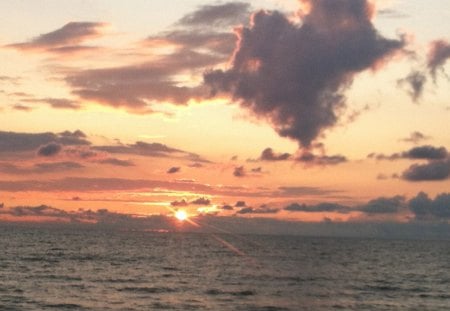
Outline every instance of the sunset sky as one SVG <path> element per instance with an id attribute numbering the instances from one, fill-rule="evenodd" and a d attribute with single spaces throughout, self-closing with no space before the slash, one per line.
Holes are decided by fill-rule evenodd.
<path id="1" fill-rule="evenodd" d="M 0 125 L 0 219 L 4 221 L 103 221 L 107 219 L 151 219 L 164 216 L 171 218 L 177 210 L 185 210 L 191 219 L 206 217 L 239 221 L 242 217 L 308 222 L 406 222 L 449 223 L 450 219 L 450 1 L 393 0 L 377 1 L 353 0 L 261 0 L 236 2 L 193 0 L 82 0 L 60 1 L 11 0 L 0 2 Z"/>

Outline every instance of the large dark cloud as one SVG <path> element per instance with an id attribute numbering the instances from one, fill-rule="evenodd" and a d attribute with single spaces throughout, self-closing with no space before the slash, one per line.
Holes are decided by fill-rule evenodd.
<path id="1" fill-rule="evenodd" d="M 75 50 L 81 50 L 93 48 L 79 45 L 82 42 L 92 38 L 95 38 L 101 35 L 101 29 L 106 25 L 102 23 L 92 22 L 70 22 L 63 26 L 63 27 L 51 32 L 39 35 L 39 36 L 27 42 L 10 44 L 8 47 L 23 50 L 43 50 L 58 53 L 67 53 L 70 49 L 71 53 Z"/>
<path id="2" fill-rule="evenodd" d="M 404 180 L 411 181 L 438 181 L 448 179 L 450 175 L 450 160 L 445 160 L 441 161 L 434 161 L 424 164 L 415 164 L 411 165 L 408 169 L 403 172 L 401 176 Z"/>
<path id="3" fill-rule="evenodd" d="M 420 192 L 417 196 L 413 198 L 408 202 L 412 212 L 414 213 L 417 219 L 428 219 L 432 218 L 443 219 L 450 219 L 450 193 L 442 193 L 436 196 L 434 200 L 430 198 L 425 192 Z"/>
<path id="4" fill-rule="evenodd" d="M 325 129 L 333 127 L 339 118 L 339 112 L 345 105 L 344 90 L 350 86 L 355 75 L 360 72 L 375 66 L 403 47 L 404 43 L 401 39 L 386 39 L 379 34 L 371 22 L 373 8 L 366 0 L 304 0 L 311 7 L 310 12 L 303 16 L 301 24 L 294 23 L 286 16 L 278 12 L 269 12 L 261 11 L 253 15 L 251 27 L 242 27 L 238 32 L 239 42 L 230 70 L 213 70 L 204 75 L 205 84 L 210 86 L 213 94 L 220 93 L 231 94 L 234 99 L 257 115 L 269 119 L 279 134 L 296 140 L 304 147 L 308 147 Z"/>

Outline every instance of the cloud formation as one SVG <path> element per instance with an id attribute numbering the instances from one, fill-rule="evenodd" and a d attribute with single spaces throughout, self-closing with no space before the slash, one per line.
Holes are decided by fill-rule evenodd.
<path id="1" fill-rule="evenodd" d="M 180 172 L 181 168 L 182 167 L 172 167 L 167 170 L 167 174 L 174 174 Z"/>
<path id="2" fill-rule="evenodd" d="M 154 107 L 160 103 L 167 103 L 179 105 L 186 105 L 192 99 L 203 99 L 207 93 L 201 82 L 194 86 L 191 81 L 183 80 L 182 76 L 197 76 L 206 69 L 227 61 L 233 49 L 234 38 L 231 32 L 232 27 L 248 16 L 249 5 L 241 2 L 199 6 L 197 10 L 184 16 L 167 31 L 157 35 L 149 37 L 142 42 L 142 49 L 149 49 L 149 60 L 136 64 L 130 64 L 119 67 L 101 68 L 77 71 L 68 74 L 65 80 L 72 89 L 72 93 L 82 99 L 118 108 L 122 108 L 135 113 L 150 113 L 157 112 Z M 156 53 L 160 48 L 165 48 L 171 52 Z"/>
<path id="3" fill-rule="evenodd" d="M 25 51 L 30 50 L 38 51 L 42 50 L 47 52 L 62 53 L 73 52 L 77 50 L 83 50 L 93 48 L 80 45 L 83 42 L 89 39 L 95 38 L 101 36 L 101 30 L 105 25 L 104 23 L 90 22 L 69 22 L 61 28 L 48 33 L 42 34 L 27 42 L 17 43 L 6 45 L 9 47 Z"/>
<path id="4" fill-rule="evenodd" d="M 40 147 L 37 152 L 38 155 L 41 156 L 46 157 L 50 157 L 58 154 L 62 149 L 62 145 L 59 144 L 54 142 L 52 142 L 50 143 Z"/>
<path id="5" fill-rule="evenodd" d="M 377 160 L 390 160 L 392 161 L 402 159 L 409 159 L 416 160 L 420 159 L 425 160 L 442 160 L 447 158 L 449 154 L 446 148 L 442 146 L 440 147 L 436 147 L 429 145 L 425 145 L 414 147 L 406 151 L 391 154 L 391 155 L 380 154 L 372 153 L 368 155 L 368 158 L 373 158 Z"/>
<path id="6" fill-rule="evenodd" d="M 432 42 L 428 56 L 427 62 L 427 66 L 430 71 L 433 78 L 436 78 L 436 74 L 437 70 L 442 69 L 447 61 L 450 57 L 450 43 L 445 40 L 437 40 Z"/>
<path id="7" fill-rule="evenodd" d="M 263 150 L 259 159 L 262 161 L 283 161 L 289 159 L 291 155 L 288 153 L 284 153 L 276 154 L 273 150 L 272 148 L 267 148 Z"/>
<path id="8" fill-rule="evenodd" d="M 430 198 L 425 192 L 420 192 L 417 196 L 411 199 L 408 203 L 411 209 L 415 215 L 417 219 L 423 219 L 427 220 L 431 218 L 432 219 L 450 219 L 450 193 L 442 193 L 437 195 L 434 200 Z"/>
<path id="9" fill-rule="evenodd" d="M 413 164 L 406 170 L 402 173 L 401 178 L 405 180 L 414 182 L 423 181 L 439 181 L 447 179 L 450 177 L 450 160 L 445 160 L 443 161 L 432 161 L 428 163 L 424 164 Z"/>
<path id="10" fill-rule="evenodd" d="M 339 112 L 345 105 L 344 90 L 350 86 L 354 77 L 357 73 L 376 66 L 387 59 L 394 53 L 402 49 L 404 43 L 402 39 L 386 39 L 378 33 L 371 21 L 373 10 L 368 1 L 360 0 L 304 0 L 311 10 L 302 17 L 302 24 L 297 24 L 281 13 L 260 11 L 253 15 L 251 27 L 242 27 L 238 32 L 239 41 L 231 67 L 227 70 L 213 70 L 204 75 L 205 84 L 210 86 L 213 95 L 220 93 L 229 94 L 244 107 L 261 117 L 269 119 L 280 136 L 296 139 L 302 147 L 309 147 L 325 130 L 334 126 L 339 118 Z"/>
<path id="11" fill-rule="evenodd" d="M 32 151 L 36 150 L 42 146 L 53 143 L 65 146 L 86 146 L 92 144 L 86 139 L 86 135 L 78 130 L 73 132 L 67 131 L 60 133 L 53 133 L 49 132 L 43 133 L 24 133 L 0 131 L 0 153 Z"/>
<path id="12" fill-rule="evenodd" d="M 427 140 L 431 138 L 419 131 L 415 131 L 411 133 L 409 137 L 401 139 L 401 141 L 417 144 L 425 140 Z"/>
<path id="13" fill-rule="evenodd" d="M 326 166 L 329 165 L 336 165 L 347 162 L 348 161 L 346 157 L 342 155 L 335 155 L 331 156 L 325 155 L 315 155 L 312 153 L 308 152 L 304 152 L 297 158 L 296 159 L 297 162 L 301 162 L 310 165 Z"/>

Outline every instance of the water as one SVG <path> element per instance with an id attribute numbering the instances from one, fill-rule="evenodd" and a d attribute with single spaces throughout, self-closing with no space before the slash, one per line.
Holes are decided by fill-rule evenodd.
<path id="1" fill-rule="evenodd" d="M 105 231 L 57 229 L 34 229 L 19 227 L 0 228 L 0 310 L 271 310 L 450 310 L 450 241 L 388 240 L 346 238 L 317 238 L 288 236 L 228 235 Z"/>

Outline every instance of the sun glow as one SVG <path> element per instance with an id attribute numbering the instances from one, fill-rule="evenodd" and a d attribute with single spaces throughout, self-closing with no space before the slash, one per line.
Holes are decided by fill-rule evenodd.
<path id="1" fill-rule="evenodd" d="M 188 217 L 188 215 L 186 211 L 182 210 L 179 210 L 175 212 L 175 216 L 179 221 L 183 221 L 187 219 Z"/>

